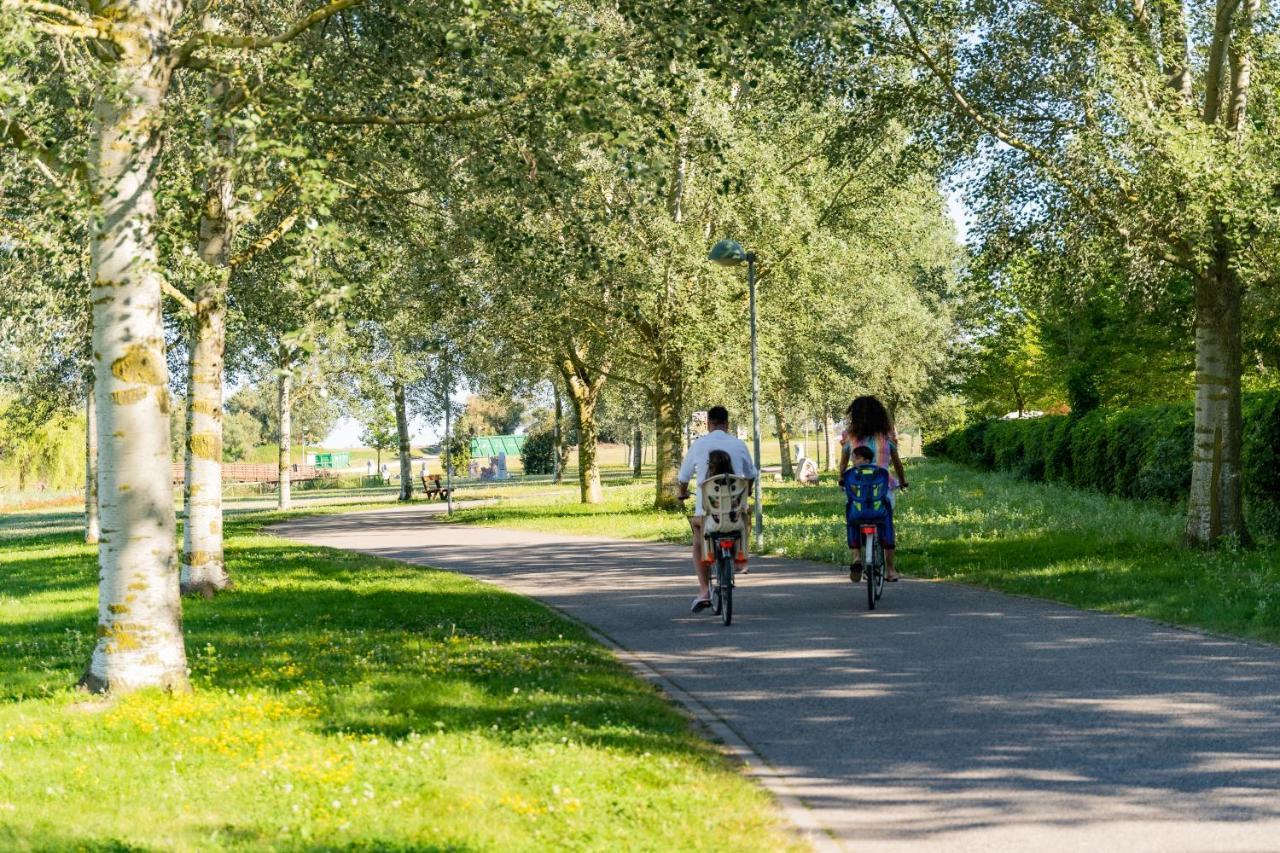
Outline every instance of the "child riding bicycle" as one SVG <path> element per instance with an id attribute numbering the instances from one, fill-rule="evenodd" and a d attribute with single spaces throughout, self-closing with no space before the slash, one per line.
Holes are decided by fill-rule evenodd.
<path id="1" fill-rule="evenodd" d="M 888 500 L 890 513 L 894 505 L 897 489 L 907 489 L 905 473 L 897 448 L 897 436 L 887 410 L 875 396 L 865 395 L 854 399 L 846 411 L 845 438 L 843 445 L 840 466 L 842 480 L 858 448 L 865 448 L 871 453 L 874 464 L 888 472 Z M 886 581 L 897 581 L 899 577 L 895 565 L 895 553 L 892 537 L 884 545 Z M 850 567 L 850 579 L 856 583 L 861 580 L 862 566 L 855 552 Z"/>
<path id="2" fill-rule="evenodd" d="M 855 583 L 861 582 L 863 568 L 860 558 L 863 547 L 863 527 L 874 525 L 878 530 L 882 548 L 887 555 L 896 547 L 893 519 L 893 507 L 890 499 L 889 474 L 888 470 L 875 464 L 874 453 L 868 446 L 857 446 L 851 452 L 854 464 L 841 474 L 840 482 L 846 493 L 846 510 L 847 544 L 854 556 L 850 569 L 850 580 Z M 885 580 L 898 580 L 895 574 Z"/>

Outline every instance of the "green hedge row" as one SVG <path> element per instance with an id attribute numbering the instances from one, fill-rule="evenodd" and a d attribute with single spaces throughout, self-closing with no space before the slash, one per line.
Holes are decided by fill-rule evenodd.
<path id="1" fill-rule="evenodd" d="M 926 453 L 982 468 L 1004 470 L 1030 480 L 1055 481 L 1125 497 L 1176 502 L 1185 501 L 1190 486 L 1194 407 L 1187 405 L 1167 405 L 1118 410 L 1099 409 L 1082 416 L 1053 416 L 1031 419 L 982 421 L 926 445 Z M 1244 405 L 1244 461 L 1245 489 L 1253 523 L 1263 532 L 1280 533 L 1280 393 L 1247 394 Z"/>

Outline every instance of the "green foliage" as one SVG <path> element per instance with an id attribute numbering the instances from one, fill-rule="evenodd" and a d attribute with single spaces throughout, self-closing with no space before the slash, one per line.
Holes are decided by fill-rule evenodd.
<path id="1" fill-rule="evenodd" d="M 292 413 L 291 420 L 295 440 L 305 435 L 322 438 L 332 430 L 341 414 L 341 403 L 337 395 L 330 393 L 324 376 L 313 370 L 299 371 L 291 398 Z M 244 386 L 236 391 L 228 400 L 225 407 L 225 416 L 228 422 L 237 415 L 246 415 L 257 421 L 257 433 L 263 440 L 277 440 L 279 430 L 278 395 L 278 381 L 274 376 Z"/>
<path id="2" fill-rule="evenodd" d="M 28 421 L 24 407 L 11 405 L 0 409 L 0 485 L 20 491 L 33 489 L 63 491 L 82 488 L 84 484 L 85 421 L 83 416 L 62 412 L 56 413 L 43 423 L 37 424 Z"/>
<path id="3" fill-rule="evenodd" d="M 555 436 L 552 430 L 543 429 L 529 435 L 521 453 L 523 469 L 526 474 L 553 474 L 555 469 Z"/>
<path id="4" fill-rule="evenodd" d="M 360 438 L 361 443 L 380 452 L 384 452 L 398 447 L 399 437 L 395 413 L 387 405 L 370 405 L 364 417 L 363 428 Z"/>
<path id="5" fill-rule="evenodd" d="M 470 436 L 454 433 L 447 443 L 449 451 L 449 464 L 455 477 L 467 471 L 471 458 Z M 444 450 L 442 446 L 440 459 L 442 466 L 444 463 Z"/>
<path id="6" fill-rule="evenodd" d="M 257 446 L 263 442 L 263 436 L 260 421 L 250 413 L 243 411 L 237 411 L 226 414 L 223 421 L 223 459 L 227 462 L 242 461 Z"/>
<path id="7" fill-rule="evenodd" d="M 526 413 L 526 405 L 521 401 L 513 398 L 493 395 L 474 394 L 468 398 L 463 414 L 458 419 L 455 429 L 459 435 L 475 436 L 480 435 L 504 435 L 513 434 L 520 426 Z"/>
<path id="8" fill-rule="evenodd" d="M 1081 488 L 1125 497 L 1170 502 L 1184 501 L 1190 485 L 1194 411 L 1189 405 L 1165 405 L 1116 410 L 1100 408 L 1087 414 L 1016 420 L 984 420 L 928 444 L 927 452 L 962 463 L 1010 472 L 1025 479 L 1060 481 Z M 1250 394 L 1245 401 L 1245 492 L 1254 524 L 1262 534 L 1280 535 L 1280 392 Z"/>

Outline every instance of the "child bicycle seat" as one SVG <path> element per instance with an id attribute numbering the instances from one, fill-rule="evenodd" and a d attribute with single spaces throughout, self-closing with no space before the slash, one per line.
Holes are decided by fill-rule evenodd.
<path id="1" fill-rule="evenodd" d="M 703 532 L 707 535 L 720 532 L 741 531 L 745 529 L 745 498 L 751 483 L 751 478 L 728 474 L 723 474 L 706 479 L 699 484 L 699 494 L 704 515 Z"/>
<path id="2" fill-rule="evenodd" d="M 888 499 L 889 487 L 889 473 L 887 469 L 866 462 L 846 470 L 841 478 L 841 484 L 845 491 L 848 499 L 846 517 L 848 523 L 881 521 L 887 518 L 890 510 Z"/>

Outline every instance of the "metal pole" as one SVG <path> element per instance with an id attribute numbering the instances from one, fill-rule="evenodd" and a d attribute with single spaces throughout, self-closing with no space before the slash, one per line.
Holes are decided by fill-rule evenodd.
<path id="1" fill-rule="evenodd" d="M 754 253 L 747 253 L 750 315 L 752 401 L 753 437 L 754 462 L 757 472 L 754 512 L 755 528 L 755 548 L 757 552 L 762 551 L 764 545 L 762 503 L 761 440 L 759 402 L 759 383 L 757 333 L 757 307 L 755 273 L 755 263 L 757 259 Z"/>
<path id="2" fill-rule="evenodd" d="M 453 508 L 452 499 L 451 454 L 451 376 L 446 361 L 445 370 L 445 391 L 444 395 L 445 413 L 445 468 L 447 515 L 451 517 Z"/>

